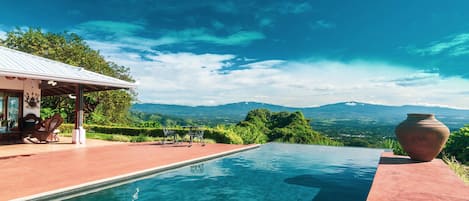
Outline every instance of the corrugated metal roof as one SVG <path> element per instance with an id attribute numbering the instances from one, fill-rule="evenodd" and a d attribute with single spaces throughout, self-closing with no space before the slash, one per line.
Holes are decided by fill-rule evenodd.
<path id="1" fill-rule="evenodd" d="M 134 88 L 135 84 L 108 76 L 86 70 L 83 68 L 77 67 L 52 60 L 26 53 L 0 46 L 0 76 L 22 77 L 47 81 L 52 80 L 61 83 L 67 83 L 70 87 L 70 84 L 81 84 L 89 86 L 86 91 L 96 91 L 122 88 L 127 89 Z M 58 92 L 52 93 L 47 95 L 56 95 Z M 64 92 L 60 94 L 65 94 L 65 90 Z"/>

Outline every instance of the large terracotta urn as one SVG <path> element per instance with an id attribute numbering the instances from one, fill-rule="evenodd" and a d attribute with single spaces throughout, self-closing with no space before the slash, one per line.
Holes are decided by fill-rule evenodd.
<path id="1" fill-rule="evenodd" d="M 403 148 L 409 155 L 411 159 L 419 161 L 430 161 L 434 159 L 441 151 L 445 144 L 449 136 L 450 132 L 447 126 L 437 120 L 433 114 L 411 114 L 413 113 L 407 115 L 407 119 L 402 122 L 396 127 L 395 131 L 397 138 L 399 142 Z"/>

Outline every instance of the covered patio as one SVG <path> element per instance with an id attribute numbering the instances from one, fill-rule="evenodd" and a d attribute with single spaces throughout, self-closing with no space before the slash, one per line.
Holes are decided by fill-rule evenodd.
<path id="1" fill-rule="evenodd" d="M 39 117 L 41 104 L 40 100 L 44 97 L 65 95 L 75 99 L 75 128 L 73 131 L 73 143 L 86 143 L 84 136 L 86 131 L 83 129 L 84 115 L 84 93 L 88 92 L 134 88 L 135 84 L 98 73 L 89 71 L 83 68 L 70 65 L 15 50 L 0 46 L 0 143 L 7 141 L 13 141 L 21 135 L 20 123 L 22 118 L 29 114 L 33 114 Z"/>

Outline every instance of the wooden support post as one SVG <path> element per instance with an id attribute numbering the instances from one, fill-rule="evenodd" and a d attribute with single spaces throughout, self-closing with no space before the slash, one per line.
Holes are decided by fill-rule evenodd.
<path id="1" fill-rule="evenodd" d="M 83 86 L 79 84 L 76 88 L 75 111 L 75 126 L 73 138 L 72 142 L 75 144 L 86 144 L 85 139 L 86 141 L 85 134 L 86 136 L 84 128 L 83 130 L 84 114 L 84 93 Z"/>

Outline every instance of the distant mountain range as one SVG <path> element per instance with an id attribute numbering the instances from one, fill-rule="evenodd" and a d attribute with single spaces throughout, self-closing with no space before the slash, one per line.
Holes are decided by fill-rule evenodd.
<path id="1" fill-rule="evenodd" d="M 313 119 L 313 121 L 355 121 L 368 122 L 368 124 L 393 125 L 397 124 L 406 118 L 406 113 L 430 113 L 435 114 L 437 118 L 451 128 L 459 128 L 469 123 L 469 110 L 464 110 L 439 107 L 415 106 L 411 105 L 399 106 L 389 106 L 372 104 L 357 102 L 343 102 L 315 107 L 296 108 L 255 102 L 241 102 L 215 106 L 188 106 L 146 103 L 133 105 L 131 110 L 149 113 L 155 113 L 184 118 L 197 119 L 216 119 L 228 122 L 236 122 L 244 119 L 247 113 L 251 110 L 259 108 L 264 108 L 274 112 L 285 111 L 291 112 L 300 111 L 308 118 Z"/>

